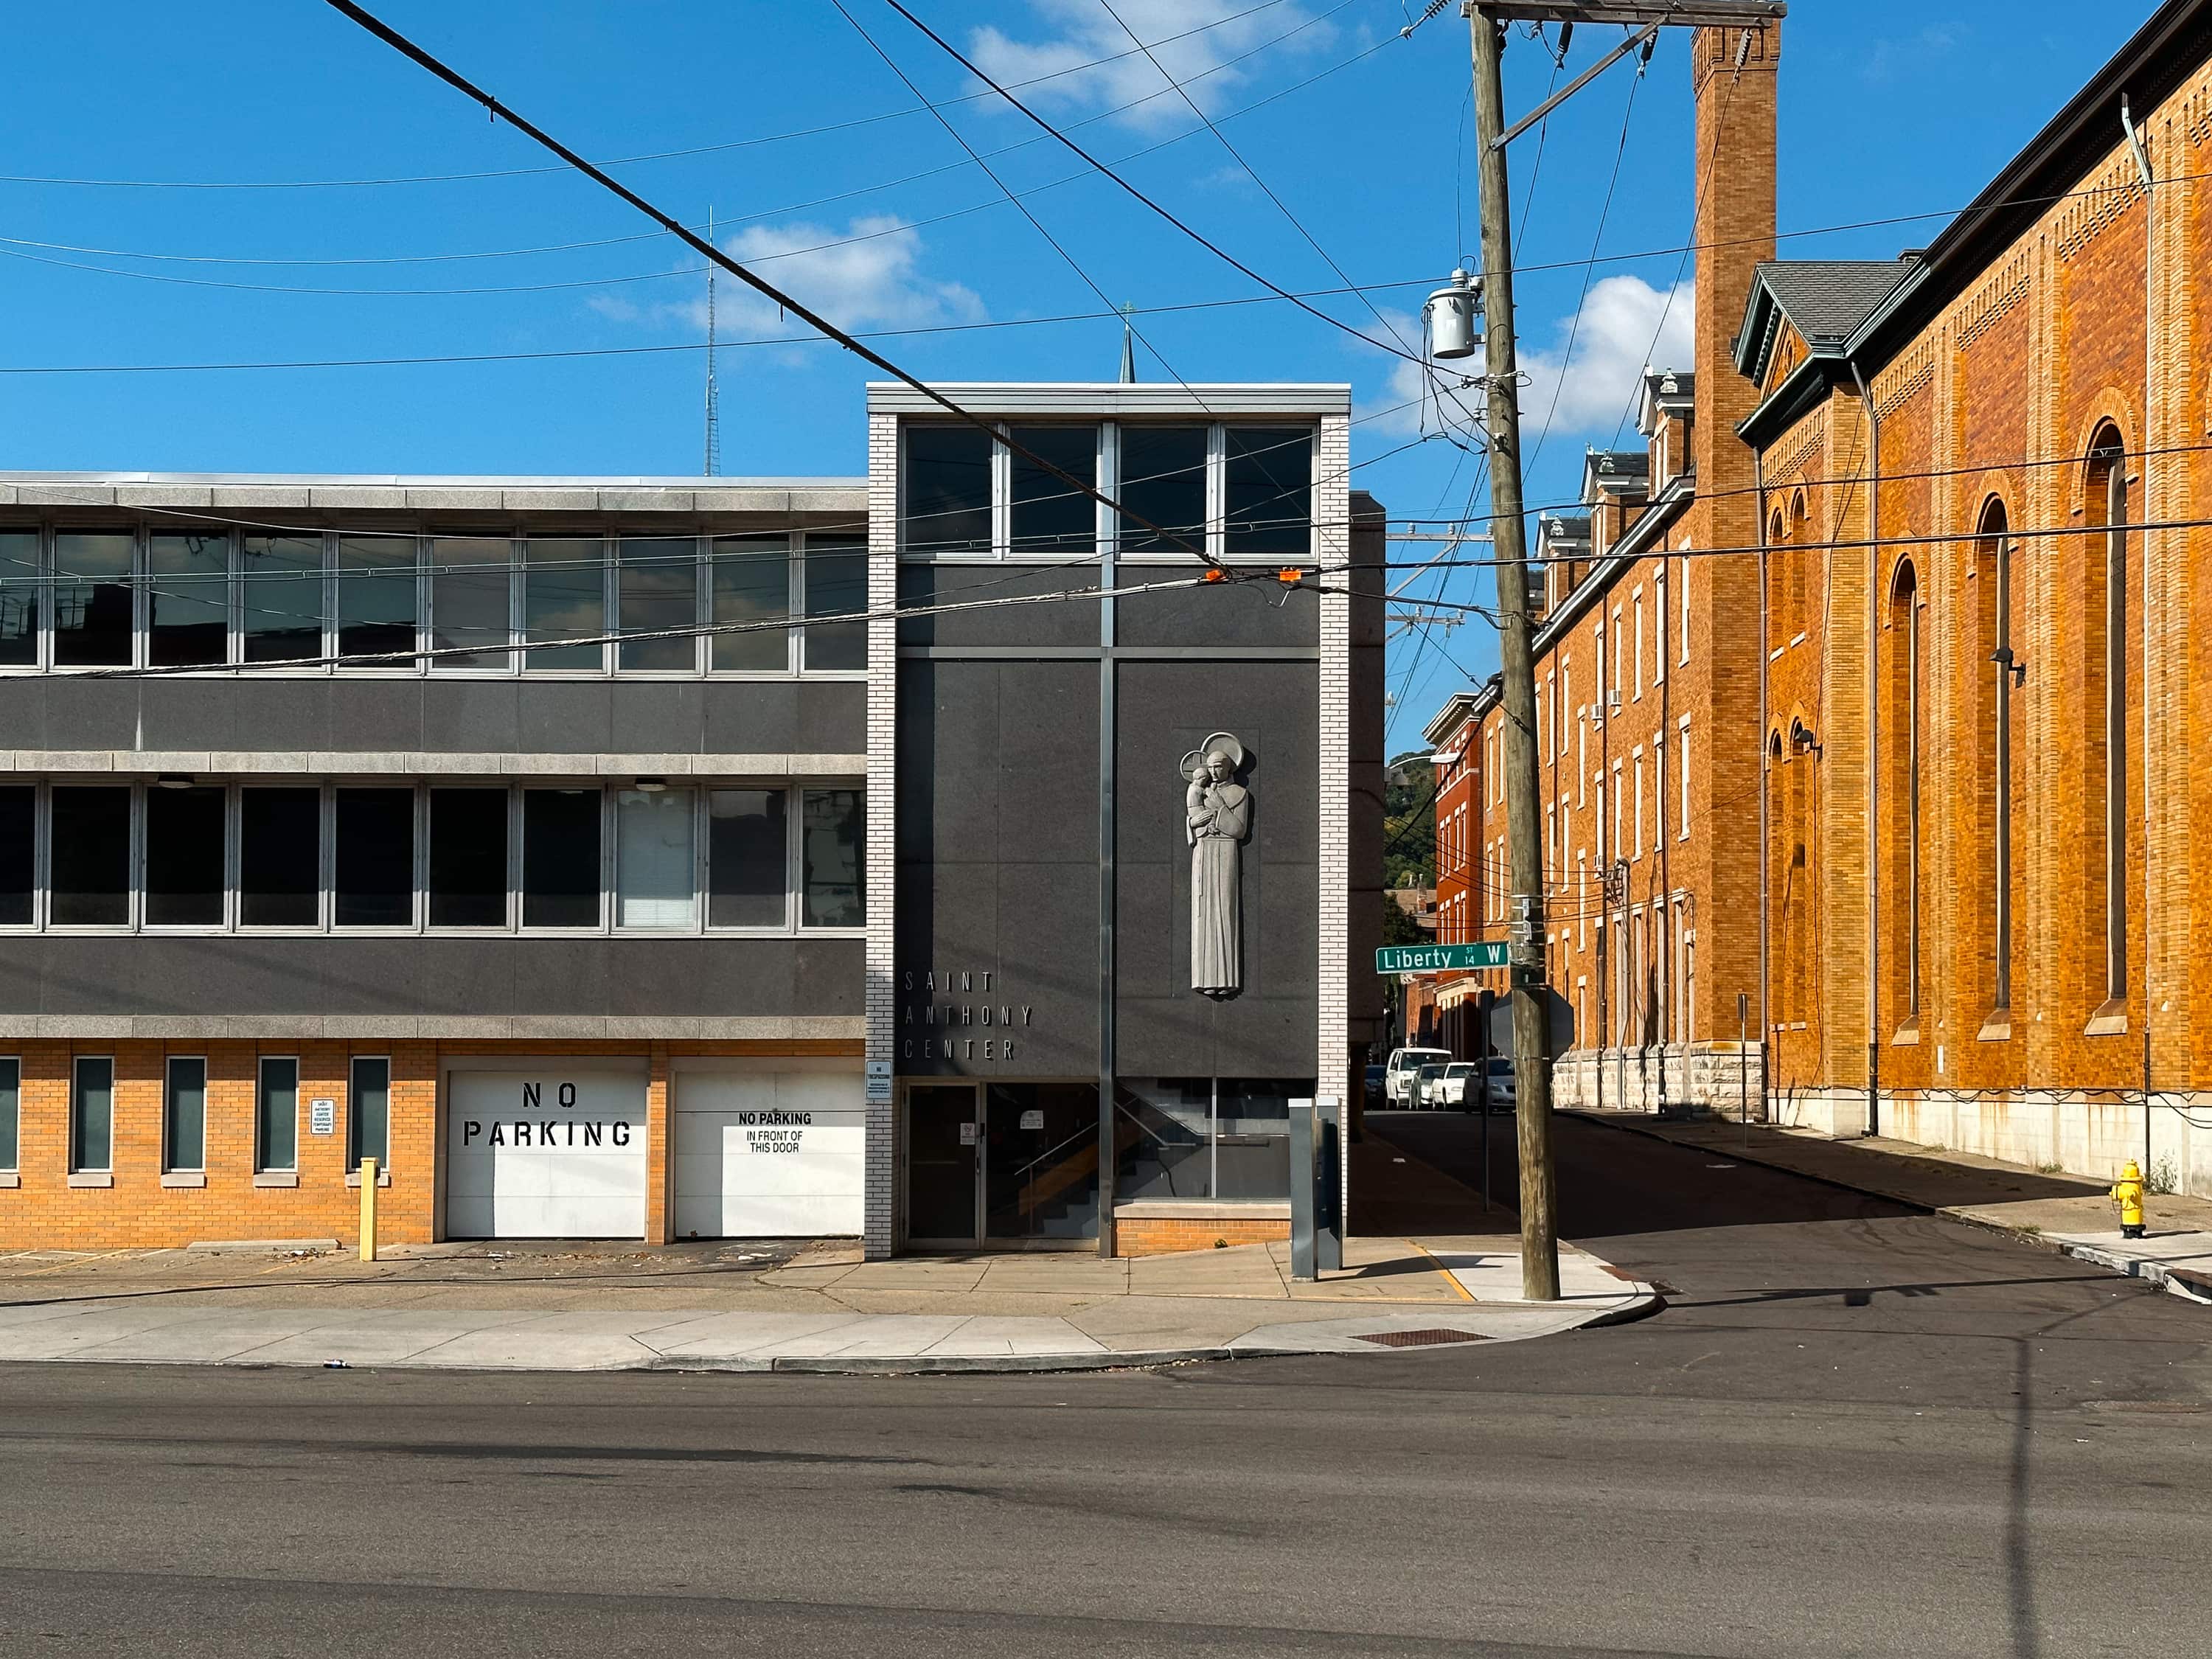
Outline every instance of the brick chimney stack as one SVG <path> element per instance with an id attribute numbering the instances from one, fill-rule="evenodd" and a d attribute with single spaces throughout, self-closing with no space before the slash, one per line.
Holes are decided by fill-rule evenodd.
<path id="1" fill-rule="evenodd" d="M 1781 48 L 1778 21 L 1748 27 L 1701 27 L 1692 33 L 1692 71 L 1697 114 L 1693 239 L 1696 243 L 1693 446 L 1700 500 L 1692 522 L 1703 546 L 1747 545 L 1757 541 L 1757 503 L 1748 494 L 1710 495 L 1748 489 L 1753 481 L 1751 454 L 1735 430 L 1756 402 L 1756 389 L 1735 367 L 1731 348 L 1744 313 L 1756 265 L 1774 257 L 1777 178 L 1777 73 Z"/>

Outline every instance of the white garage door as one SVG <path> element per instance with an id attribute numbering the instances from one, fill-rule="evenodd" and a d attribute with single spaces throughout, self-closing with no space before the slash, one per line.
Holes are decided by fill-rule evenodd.
<path id="1" fill-rule="evenodd" d="M 769 1237 L 857 1235 L 863 1231 L 865 1115 L 862 1078 L 858 1072 L 705 1073 L 685 1071 L 678 1074 L 674 1103 L 675 1182 L 673 1225 L 677 1237 Z"/>
<path id="2" fill-rule="evenodd" d="M 646 1079 L 642 1074 L 587 1070 L 563 1072 L 556 1065 L 540 1071 L 490 1072 L 464 1071 L 449 1073 L 447 1182 L 447 1232 L 453 1237 L 643 1237 L 646 1225 L 648 1143 Z"/>

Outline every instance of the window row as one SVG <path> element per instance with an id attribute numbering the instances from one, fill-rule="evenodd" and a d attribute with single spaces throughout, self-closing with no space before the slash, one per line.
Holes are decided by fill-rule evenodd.
<path id="1" fill-rule="evenodd" d="M 867 608 L 866 542 L 860 535 L 594 538 L 182 532 L 22 527 L 0 527 L 0 667 L 204 667 L 345 659 L 337 666 L 369 672 L 543 674 L 860 672 L 866 668 L 866 623 L 848 620 Z"/>
<path id="2" fill-rule="evenodd" d="M 973 425 L 909 422 L 903 428 L 901 550 L 914 556 L 1091 556 L 1111 546 L 1122 555 L 1169 555 L 1201 547 L 1215 559 L 1305 559 L 1311 552 L 1316 428 L 1311 425 L 1012 423 L 999 428 L 1020 453 Z M 1099 491 L 1121 507 L 1120 518 L 1085 491 L 1070 487 L 1068 477 Z"/>
<path id="3" fill-rule="evenodd" d="M 678 932 L 862 927 L 864 792 L 853 788 L 603 787 L 200 785 L 180 780 L 143 787 L 113 784 L 0 787 L 0 927 L 294 930 L 549 929 Z"/>
<path id="4" fill-rule="evenodd" d="M 68 1173 L 112 1174 L 116 1139 L 116 1074 L 113 1057 L 80 1055 L 72 1060 L 68 1127 Z M 161 1173 L 205 1173 L 209 1138 L 209 1064 L 204 1057 L 171 1055 L 164 1063 L 161 1126 Z M 295 1057 L 262 1056 L 258 1061 L 252 1131 L 253 1173 L 296 1173 L 301 1109 L 300 1060 Z M 374 1158 L 381 1170 L 389 1165 L 391 1063 L 387 1057 L 352 1058 L 343 1110 L 347 1171 L 356 1171 L 364 1157 Z M 19 1170 L 21 1150 L 21 1060 L 0 1056 L 0 1171 Z M 311 1117 L 311 1127 L 321 1130 L 325 1119 Z M 339 1132 L 334 1115 L 326 1132 Z"/>

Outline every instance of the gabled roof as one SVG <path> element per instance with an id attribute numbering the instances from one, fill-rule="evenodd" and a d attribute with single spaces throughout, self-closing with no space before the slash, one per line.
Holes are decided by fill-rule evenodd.
<path id="1" fill-rule="evenodd" d="M 1582 497 L 1585 503 L 1595 503 L 1601 492 L 1614 495 L 1632 494 L 1640 499 L 1649 490 L 1650 456 L 1647 449 L 1603 451 L 1592 448 L 1586 453 Z"/>
<path id="2" fill-rule="evenodd" d="M 1802 415 L 1850 364 L 1869 378 L 2047 212 L 2053 200 L 2072 190 L 2123 142 L 2119 117 L 2124 96 L 2134 121 L 2142 122 L 2212 55 L 2212 0 L 2167 0 L 1925 250 L 1909 261 L 1875 263 L 1905 266 L 1904 274 L 1840 338 L 1806 339 L 1812 355 L 1737 426 L 1738 433 L 1753 446 L 1764 445 Z M 1771 325 L 1754 328 L 1750 313 L 1735 344 L 1738 368 L 1753 375 L 1771 343 Z M 1752 287 L 1752 311 L 1771 290 L 1762 280 Z M 1760 269 L 1803 269 L 1802 261 Z"/>
<path id="3" fill-rule="evenodd" d="M 1501 681 L 1495 676 L 1479 693 L 1458 692 L 1452 694 L 1424 728 L 1424 735 L 1432 750 L 1443 754 L 1444 745 L 1466 724 L 1495 701 Z"/>
<path id="4" fill-rule="evenodd" d="M 1762 379 L 1781 320 L 1788 320 L 1814 355 L 1832 355 L 1917 267 L 1917 260 L 1898 259 L 1874 261 L 1796 261 L 1759 264 L 1734 351 L 1738 369 L 1755 380 Z"/>
<path id="5" fill-rule="evenodd" d="M 1548 544 L 1558 541 L 1587 542 L 1591 535 L 1592 518 L 1589 514 L 1550 512 L 1539 514 L 1539 543 Z"/>
<path id="6" fill-rule="evenodd" d="M 1647 368 L 1643 377 L 1638 426 L 1648 436 L 1656 431 L 1659 414 L 1687 411 L 1694 408 L 1694 373 L 1686 370 Z"/>

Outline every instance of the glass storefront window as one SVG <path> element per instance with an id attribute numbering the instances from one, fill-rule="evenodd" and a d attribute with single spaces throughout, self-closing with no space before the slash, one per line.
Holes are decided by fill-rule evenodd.
<path id="1" fill-rule="evenodd" d="M 229 544 L 227 535 L 156 533 L 149 538 L 149 662 L 155 666 L 215 665 L 228 660 Z"/>
<path id="2" fill-rule="evenodd" d="M 788 670 L 790 648 L 787 626 L 790 612 L 791 558 L 788 538 L 720 538 L 708 542 L 714 623 L 734 629 L 712 636 L 711 661 L 714 669 L 726 671 L 782 672 Z"/>
<path id="3" fill-rule="evenodd" d="M 616 925 L 623 928 L 690 929 L 695 918 L 694 799 L 691 790 L 623 790 L 617 794 Z"/>
<path id="4" fill-rule="evenodd" d="M 714 789 L 708 792 L 708 926 L 720 927 L 781 927 L 787 925 L 789 888 L 786 793 L 778 789 Z"/>
<path id="5" fill-rule="evenodd" d="M 861 927 L 866 921 L 863 860 L 865 829 L 864 792 L 851 789 L 806 790 L 802 794 L 802 925 L 817 927 Z"/>
<path id="6" fill-rule="evenodd" d="M 1119 1199 L 1285 1199 L 1289 1194 L 1289 1101 L 1314 1097 L 1314 1080 L 1202 1078 L 1121 1079 L 1116 1086 L 1116 1111 L 1123 1132 L 1134 1131 L 1120 1156 L 1115 1191 Z"/>
<path id="7" fill-rule="evenodd" d="M 413 537 L 348 537 L 339 539 L 337 556 L 337 604 L 339 654 L 347 656 L 412 651 L 416 647 L 419 545 Z M 411 671 L 418 665 L 413 658 L 401 657 L 350 665 L 356 667 Z"/>
<path id="8" fill-rule="evenodd" d="M 993 549 L 992 478 L 994 442 L 989 433 L 968 426 L 915 424 L 905 428 L 904 520 L 901 527 L 901 546 L 907 550 L 933 556 L 990 552 Z"/>
<path id="9" fill-rule="evenodd" d="M 322 655 L 323 579 L 323 543 L 320 536 L 246 535 L 242 541 L 241 624 L 244 659 L 251 662 L 311 659 Z"/>
<path id="10" fill-rule="evenodd" d="M 130 532 L 61 532 L 54 537 L 54 661 L 57 666 L 128 666 L 132 660 L 134 536 Z"/>
<path id="11" fill-rule="evenodd" d="M 38 661 L 40 605 L 39 593 L 40 534 L 35 530 L 0 532 L 0 666 L 34 666 Z"/>

